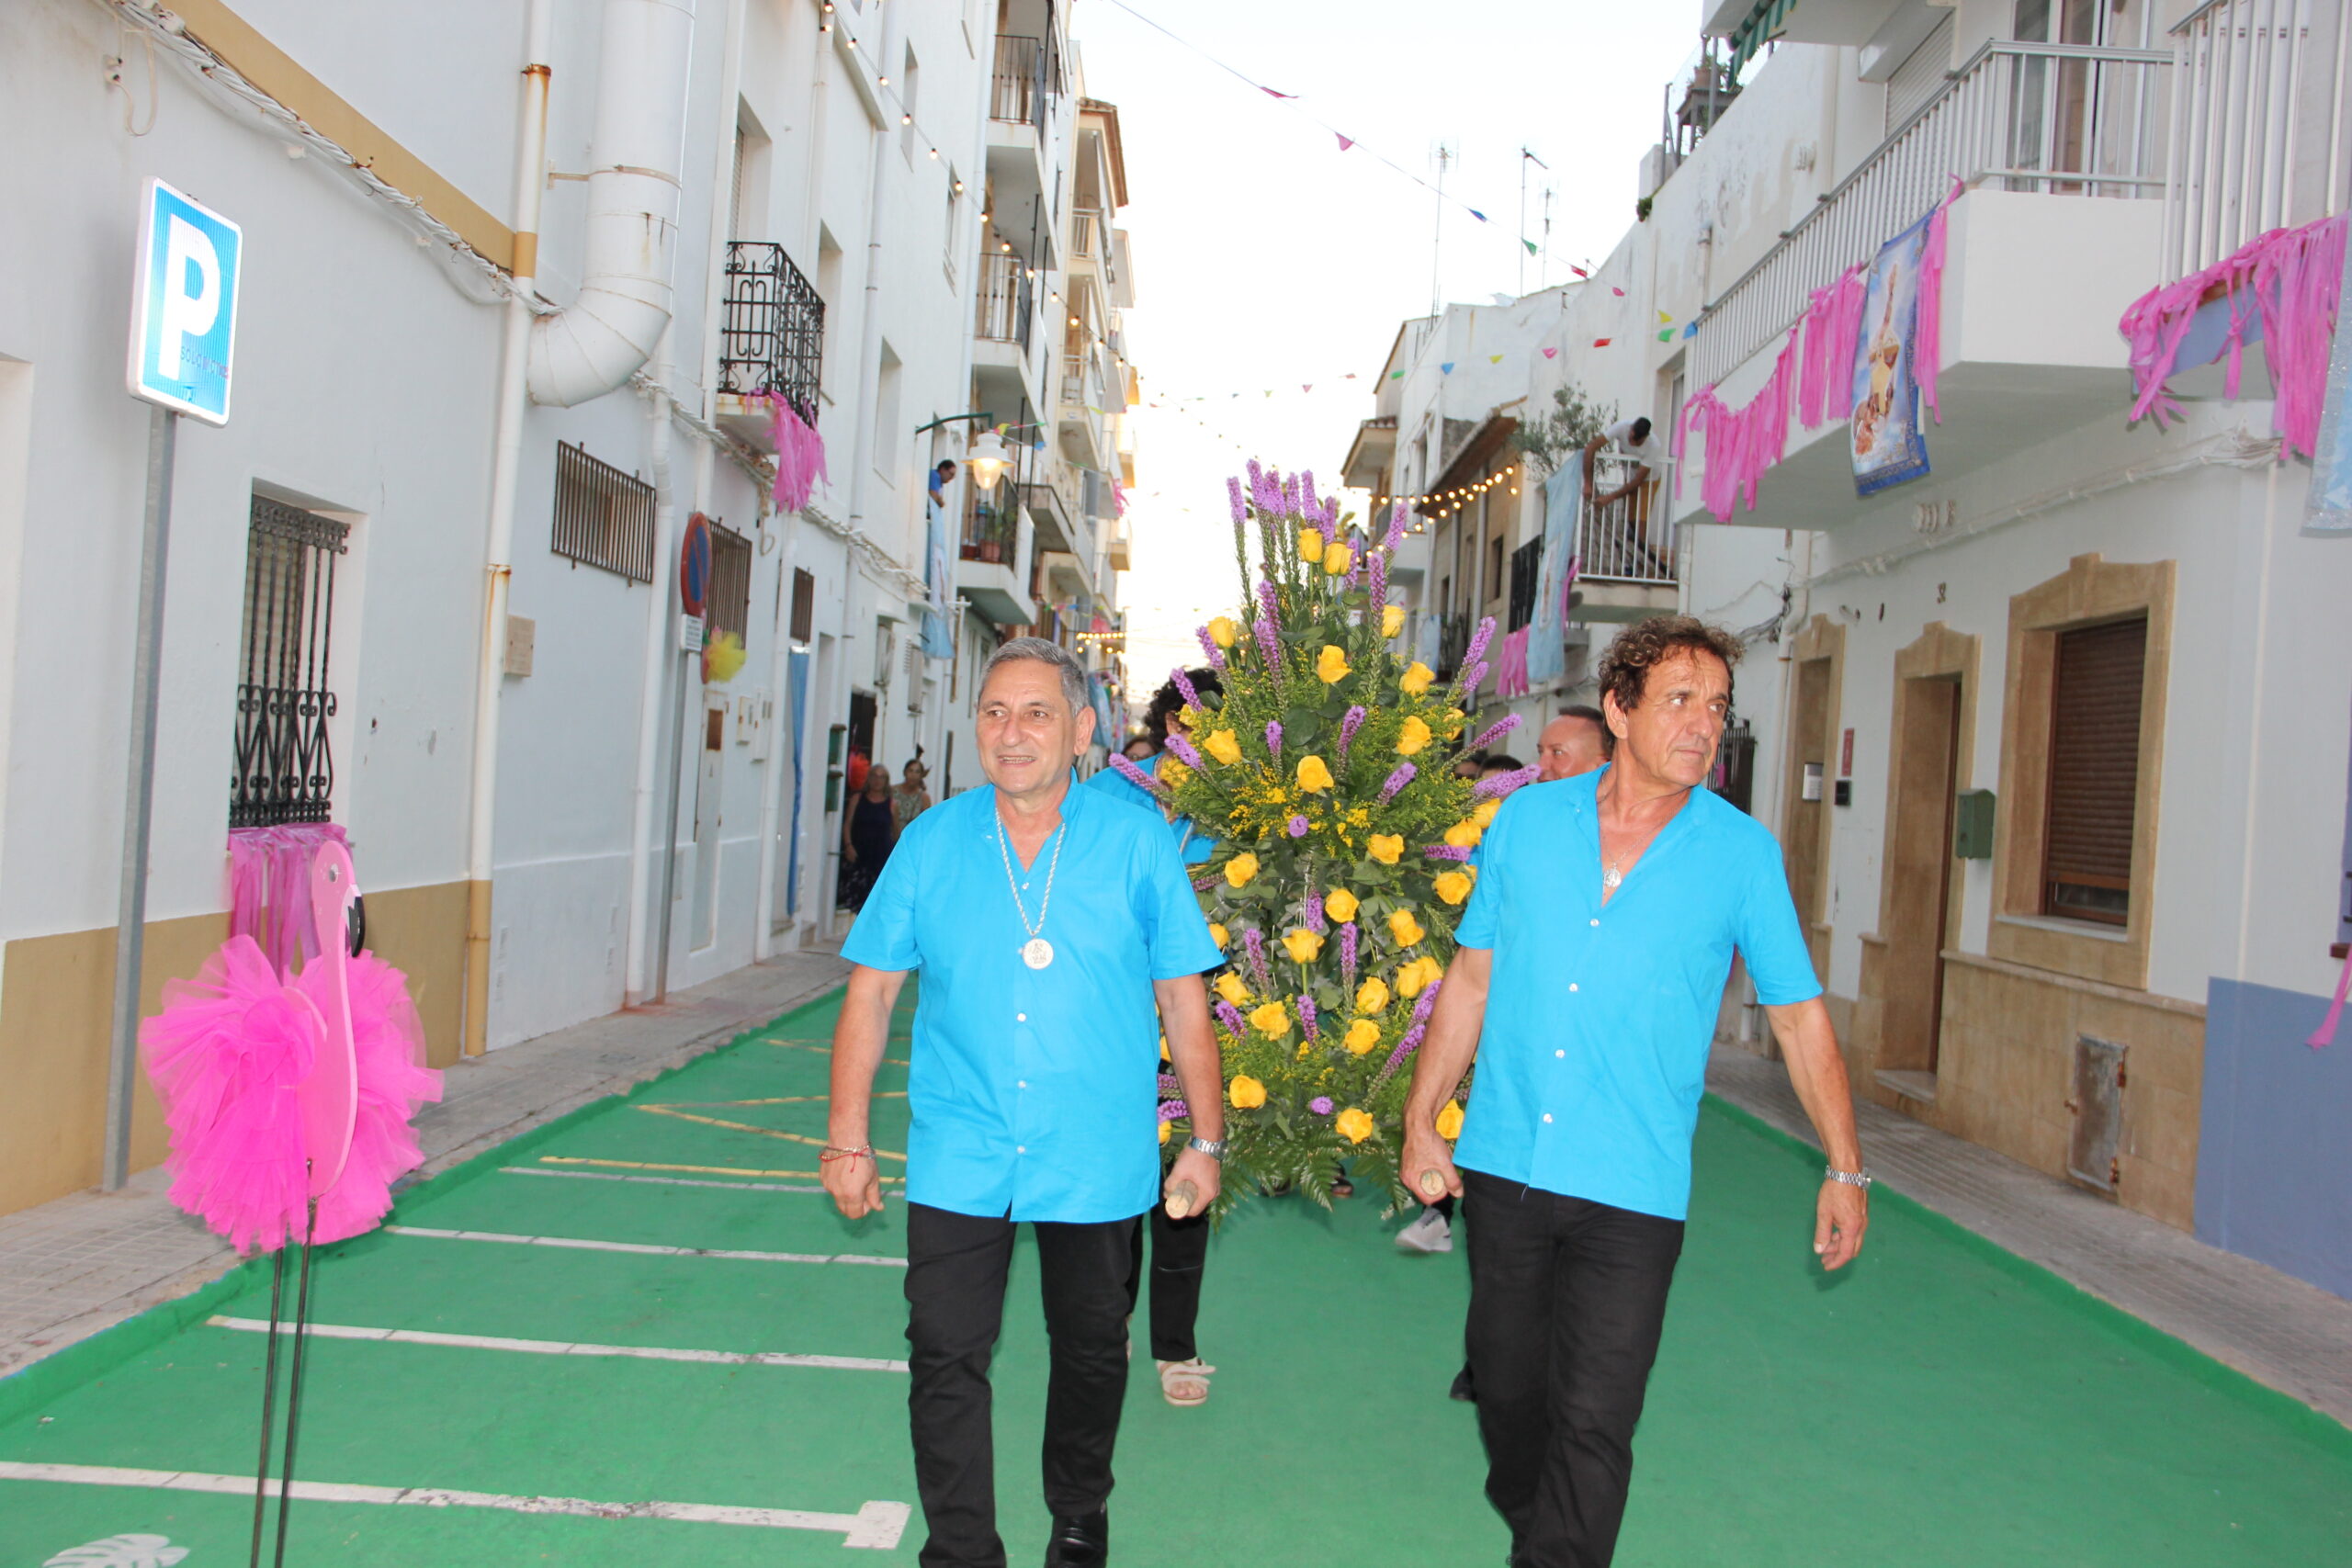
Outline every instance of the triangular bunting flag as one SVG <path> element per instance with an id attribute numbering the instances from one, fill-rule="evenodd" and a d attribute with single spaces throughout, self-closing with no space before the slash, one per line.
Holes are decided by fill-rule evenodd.
<path id="1" fill-rule="evenodd" d="M 1544 357 L 1548 359 L 1555 357 L 1559 350 L 1555 347 L 1545 347 L 1542 351 Z"/>
<path id="2" fill-rule="evenodd" d="M 1311 393 L 1312 388 L 1312 383 L 1302 383 L 1302 393 Z"/>
<path id="3" fill-rule="evenodd" d="M 1596 348 L 1610 346 L 1614 340 L 1611 338 L 1603 337 L 1593 340 L 1592 346 Z"/>
<path id="4" fill-rule="evenodd" d="M 1283 93 L 1270 87 L 1261 85 L 1260 90 L 1270 96 L 1279 99 L 1290 99 L 1296 98 L 1296 95 Z"/>
<path id="5" fill-rule="evenodd" d="M 1581 266 L 1572 265 L 1568 267 L 1571 272 L 1580 278 L 1589 279 L 1590 274 L 1589 270 Z"/>
<path id="6" fill-rule="evenodd" d="M 1504 356 L 1502 354 L 1499 353 L 1489 355 L 1489 364 L 1497 364 L 1500 363 Z"/>
<path id="7" fill-rule="evenodd" d="M 1614 297 L 1624 297 L 1625 291 L 1622 287 L 1611 286 L 1611 292 Z"/>
<path id="8" fill-rule="evenodd" d="M 1442 362 L 1440 367 L 1442 374 L 1450 374 L 1455 367 L 1455 362 Z"/>
<path id="9" fill-rule="evenodd" d="M 1539 254 L 1539 245 L 1533 241 L 1522 240 L 1522 244 L 1530 254 Z"/>
<path id="10" fill-rule="evenodd" d="M 1390 378 L 1394 379 L 1398 378 L 1402 378 L 1406 373 L 1402 368 L 1390 373 Z"/>
<path id="11" fill-rule="evenodd" d="M 1353 140 L 1343 134 L 1335 132 L 1339 144 L 1340 151 L 1343 152 L 1351 149 L 1354 143 Z"/>
<path id="12" fill-rule="evenodd" d="M 1668 312 L 1661 310 L 1657 314 L 1660 324 L 1670 324 L 1673 319 Z"/>
<path id="13" fill-rule="evenodd" d="M 1485 214 L 1474 209 L 1466 209 L 1473 217 L 1482 223 L 1488 221 Z"/>
<path id="14" fill-rule="evenodd" d="M 1657 340 L 1662 343 L 1671 343 L 1674 335 L 1670 327 L 1660 331 L 1657 334 Z"/>

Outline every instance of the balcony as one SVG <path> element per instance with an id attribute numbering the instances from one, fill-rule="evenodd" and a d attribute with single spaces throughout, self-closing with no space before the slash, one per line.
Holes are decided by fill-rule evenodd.
<path id="1" fill-rule="evenodd" d="M 1638 489 L 1605 501 L 1632 479 L 1634 465 L 1598 460 L 1578 520 L 1575 551 L 1577 574 L 1568 619 L 1585 624 L 1630 622 L 1675 610 L 1679 597 L 1677 527 L 1662 502 L 1662 477 L 1654 475 Z M 1518 570 L 1514 562 L 1514 599 L 1519 592 Z M 1532 581 L 1526 590 L 1532 602 Z"/>
<path id="2" fill-rule="evenodd" d="M 1110 521 L 1106 525 L 1106 559 L 1110 570 L 1116 571 L 1131 570 L 1131 536 L 1128 524 L 1123 516 Z"/>
<path id="3" fill-rule="evenodd" d="M 996 38 L 989 116 L 994 122 L 1032 128 L 1042 145 L 1047 133 L 1049 101 L 1048 52 L 1039 38 L 1004 35 Z"/>
<path id="4" fill-rule="evenodd" d="M 999 626 L 1023 625 L 1035 619 L 1035 604 L 1028 591 L 1034 539 L 1032 525 L 1020 507 L 1001 486 L 994 502 L 973 495 L 967 507 L 956 576 L 956 589 L 983 615 Z"/>
<path id="5" fill-rule="evenodd" d="M 1925 431 L 1934 473 L 1951 478 L 2124 409 L 2130 397 L 2125 344 L 2114 326 L 2125 307 L 2156 282 L 2165 215 L 2164 124 L 2157 112 L 2173 57 L 2165 51 L 1994 40 L 1985 46 L 1699 316 L 1689 379 L 1739 408 L 1766 386 L 1780 350 L 1814 296 L 1936 208 L 1956 175 L 1968 188 L 1949 211 L 1941 308 L 1940 418 Z M 1761 479 L 1756 513 L 1736 519 L 1778 527 L 1832 527 L 1889 502 L 1856 500 L 1844 420 L 1804 430 L 1792 415 L 1785 457 Z M 1668 504 L 1678 520 L 1698 511 L 1699 485 L 1687 482 Z M 1704 439 L 1693 439 L 1691 458 L 1704 461 Z"/>
<path id="6" fill-rule="evenodd" d="M 983 255 L 977 298 L 975 337 L 983 343 L 1012 344 L 1025 355 L 1032 344 L 1035 291 L 1023 258 L 1012 253 L 999 252 Z"/>
<path id="7" fill-rule="evenodd" d="M 812 427 L 818 421 L 825 311 L 824 301 L 778 243 L 738 241 L 729 243 L 723 282 L 720 355 L 716 413 L 720 425 L 763 452 L 773 452 L 772 412 L 763 400 L 778 396 Z"/>

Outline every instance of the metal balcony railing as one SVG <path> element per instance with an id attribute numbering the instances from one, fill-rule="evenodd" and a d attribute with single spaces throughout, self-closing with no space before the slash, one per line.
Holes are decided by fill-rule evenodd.
<path id="1" fill-rule="evenodd" d="M 1014 343 L 1025 352 L 1031 345 L 1035 289 L 1023 257 L 1011 253 L 998 252 L 983 255 L 977 294 L 976 336 L 982 340 Z"/>
<path id="2" fill-rule="evenodd" d="M 2209 0 L 2173 28 L 2177 59 L 2170 153 L 2172 172 L 2162 274 L 2167 280 L 2202 270 L 2268 230 L 2301 224 L 2352 207 L 2352 131 L 2346 131 L 2347 97 L 2352 96 L 2352 18 L 2342 0 Z"/>
<path id="3" fill-rule="evenodd" d="M 825 317 L 824 301 L 778 243 L 736 241 L 729 244 L 724 281 L 719 390 L 744 396 L 779 394 L 811 426 L 817 422 Z"/>
<path id="4" fill-rule="evenodd" d="M 1781 236 L 1779 243 L 1724 290 L 1700 316 L 1692 356 L 1692 386 L 1710 386 L 1788 332 L 1813 295 L 1937 206 L 1953 177 L 2053 195 L 2153 198 L 2165 195 L 2164 153 L 2156 126 L 2158 97 L 2173 57 L 2157 51 L 1994 40 L 1984 46 L 1853 171 Z"/>
<path id="5" fill-rule="evenodd" d="M 1047 104 L 1047 52 L 1040 39 L 1001 34 L 996 40 L 989 113 L 991 119 L 1035 126 L 1044 135 Z"/>
<path id="6" fill-rule="evenodd" d="M 1019 511 L 1012 502 L 993 503 L 975 498 L 967 505 L 960 547 L 961 559 L 1015 567 L 1018 548 Z"/>
<path id="7" fill-rule="evenodd" d="M 1071 237 L 1071 254 L 1074 258 L 1099 259 L 1108 255 L 1107 234 L 1102 211 L 1096 209 L 1080 208 L 1074 209 Z"/>
<path id="8" fill-rule="evenodd" d="M 1638 488 L 1612 500 L 1601 500 L 1620 489 L 1633 474 L 1633 465 L 1596 461 L 1577 529 L 1578 580 L 1666 586 L 1676 582 L 1676 530 L 1660 496 L 1663 476 L 1655 472 Z"/>

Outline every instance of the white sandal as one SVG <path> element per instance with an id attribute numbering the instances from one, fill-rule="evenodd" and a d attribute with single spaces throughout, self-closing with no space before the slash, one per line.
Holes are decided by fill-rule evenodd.
<path id="1" fill-rule="evenodd" d="M 1209 1393 L 1208 1377 L 1218 1369 L 1195 1358 L 1176 1361 L 1156 1360 L 1165 1399 L 1169 1404 L 1181 1408 L 1197 1406 L 1205 1403 Z"/>

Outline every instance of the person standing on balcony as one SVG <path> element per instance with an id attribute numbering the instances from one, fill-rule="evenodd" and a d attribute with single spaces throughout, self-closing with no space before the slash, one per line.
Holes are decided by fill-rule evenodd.
<path id="1" fill-rule="evenodd" d="M 1466 1329 L 1488 1472 L 1486 1495 L 1510 1528 L 1515 1568 L 1605 1568 L 1611 1560 L 1631 1479 L 1632 1446 L 1683 1238 L 1692 1140 L 1717 1006 L 1736 949 L 1745 960 L 1829 1164 L 1815 1199 L 1813 1252 L 1826 1270 L 1843 1269 L 1860 1252 L 1868 1221 L 1867 1188 L 1846 1073 L 1772 835 L 1705 787 L 1729 706 L 1737 639 L 1688 616 L 1661 616 L 1627 626 L 1603 657 L 1599 678 L 1615 750 L 1603 770 L 1510 796 L 1482 841 L 1485 869 L 1467 907 L 1408 1097 L 1399 1170 L 1418 1192 L 1463 1196 L 1473 1289 Z M 1456 1146 L 1449 1149 L 1436 1121 L 1476 1058 L 1479 1076 Z"/>
<path id="2" fill-rule="evenodd" d="M 912 824 L 842 949 L 853 970 L 835 1031 L 822 1182 L 844 1218 L 855 1221 L 884 1207 L 869 1123 L 873 1085 L 906 974 L 922 972 L 910 1056 L 910 1131 L 905 1155 L 910 1415 L 918 1488 L 930 1534 L 918 1557 L 924 1568 L 1002 1568 L 1007 1555 L 997 1525 L 989 1367 L 1000 1333 L 1017 1225 L 1034 1226 L 1051 1359 L 1043 1458 L 1044 1496 L 1053 1518 L 1046 1568 L 1099 1568 L 1107 1562 L 1107 1496 L 1127 1376 L 1128 1291 L 1138 1216 L 1162 1195 L 1187 1213 L 1205 1213 L 1218 1193 L 1223 1156 L 1223 1081 L 1201 975 L 1220 958 L 1165 824 L 1073 783 L 1073 762 L 1092 746 L 1095 717 L 1083 669 L 1064 649 L 1026 637 L 998 649 L 980 671 L 976 735 L 988 787 L 953 797 Z M 1161 1180 L 1158 1042 L 1163 1033 L 1195 1134 Z"/>
<path id="3" fill-rule="evenodd" d="M 956 464 L 951 459 L 943 459 L 930 473 L 927 482 L 928 497 L 931 502 L 944 509 L 944 486 L 954 481 L 957 472 Z"/>
<path id="4" fill-rule="evenodd" d="M 1583 480 L 1589 509 L 1596 517 L 1609 517 L 1612 509 L 1618 547 L 1634 558 L 1626 563 L 1652 578 L 1671 576 L 1649 537 L 1651 505 L 1657 488 L 1656 479 L 1668 462 L 1665 446 L 1646 416 L 1610 424 L 1586 446 L 1583 457 Z M 1603 452 L 1631 467 L 1623 480 L 1611 489 L 1595 493 L 1595 463 Z M 1597 563 L 1587 560 L 1585 570 L 1593 575 Z"/>

